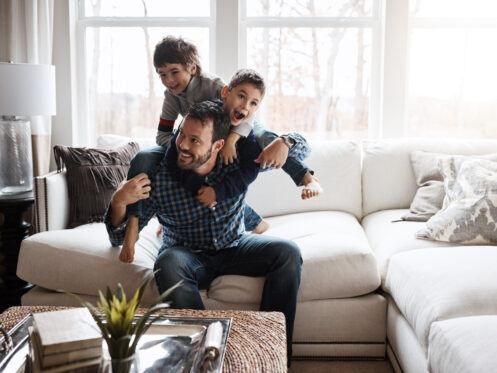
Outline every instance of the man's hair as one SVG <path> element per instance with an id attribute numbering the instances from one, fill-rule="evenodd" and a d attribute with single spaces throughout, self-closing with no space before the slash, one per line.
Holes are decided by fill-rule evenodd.
<path id="1" fill-rule="evenodd" d="M 191 64 L 197 65 L 196 75 L 200 75 L 201 71 L 201 67 L 197 47 L 193 44 L 179 37 L 167 36 L 156 45 L 153 58 L 155 67 L 156 69 L 166 64 L 180 64 L 186 67 Z"/>
<path id="2" fill-rule="evenodd" d="M 226 117 L 223 107 L 223 102 L 220 100 L 214 100 L 212 101 L 205 101 L 192 105 L 185 117 L 196 119 L 201 121 L 203 127 L 207 120 L 211 119 L 213 123 L 212 143 L 220 139 L 226 139 L 230 131 L 230 124 Z"/>
<path id="3" fill-rule="evenodd" d="M 229 83 L 228 87 L 230 91 L 241 84 L 248 83 L 252 84 L 254 87 L 260 91 L 263 97 L 265 93 L 265 84 L 264 80 L 261 75 L 254 70 L 250 69 L 240 69 L 233 75 Z"/>

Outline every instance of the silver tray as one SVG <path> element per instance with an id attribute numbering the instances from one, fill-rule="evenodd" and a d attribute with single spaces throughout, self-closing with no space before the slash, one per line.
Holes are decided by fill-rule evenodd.
<path id="1" fill-rule="evenodd" d="M 154 322 L 145 335 L 140 339 L 137 349 L 140 371 L 144 373 L 150 373 L 170 371 L 179 372 L 196 372 L 200 371 L 212 373 L 220 373 L 222 369 L 227 340 L 231 324 L 231 318 L 217 318 L 207 317 L 203 318 L 193 317 L 173 317 L 166 316 Z M 12 338 L 13 349 L 8 352 L 0 350 L 0 372 L 17 373 L 28 373 L 32 371 L 29 345 L 28 340 L 28 327 L 33 325 L 33 316 L 29 315 L 18 323 L 8 334 Z M 222 323 L 223 331 L 219 356 L 208 364 L 204 364 L 204 342 L 206 330 L 210 324 L 218 321 Z M 4 343 L 4 338 L 0 336 L 0 346 Z"/>

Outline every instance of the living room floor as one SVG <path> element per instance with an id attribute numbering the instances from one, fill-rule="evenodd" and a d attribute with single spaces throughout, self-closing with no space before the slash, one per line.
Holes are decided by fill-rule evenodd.
<path id="1" fill-rule="evenodd" d="M 293 361 L 288 373 L 394 373 L 392 366 L 388 360 L 383 360 L 381 361 Z"/>

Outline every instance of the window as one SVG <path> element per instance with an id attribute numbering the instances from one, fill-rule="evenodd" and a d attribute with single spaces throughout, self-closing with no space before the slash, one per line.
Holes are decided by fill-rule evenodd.
<path id="1" fill-rule="evenodd" d="M 278 132 L 295 131 L 305 133 L 308 138 L 363 138 L 368 136 L 370 121 L 371 93 L 377 90 L 379 81 L 372 82 L 373 66 L 373 45 L 379 37 L 379 1 L 355 0 L 329 1 L 325 0 L 289 1 L 245 0 L 245 15 L 242 19 L 243 31 L 246 35 L 246 65 L 260 71 L 266 77 L 267 91 L 261 117 L 266 127 Z"/>
<path id="2" fill-rule="evenodd" d="M 409 38 L 407 118 L 407 136 L 461 137 L 497 137 L 497 113 L 495 109 L 497 102 L 497 52 L 493 46 L 497 37 L 497 6 L 495 2 L 482 0 L 471 2 L 467 1 L 432 0 L 428 1 L 412 1 L 410 5 Z"/>
<path id="3" fill-rule="evenodd" d="M 82 53 L 85 57 L 84 64 L 81 94 L 86 100 L 86 131 L 83 135 L 91 144 L 99 134 L 110 133 L 135 137 L 155 137 L 164 94 L 164 89 L 155 71 L 153 64 L 153 53 L 155 45 L 167 34 L 180 35 L 198 45 L 202 67 L 209 72 L 211 52 L 210 47 L 213 24 L 211 17 L 210 2 L 205 0 L 184 0 L 171 7 L 169 2 L 158 0 L 86 0 L 81 2 L 79 12 Z"/>

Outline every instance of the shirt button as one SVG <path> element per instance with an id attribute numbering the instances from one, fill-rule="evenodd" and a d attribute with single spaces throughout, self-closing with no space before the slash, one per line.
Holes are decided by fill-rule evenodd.
<path id="1" fill-rule="evenodd" d="M 216 209 L 216 207 L 214 206 L 210 209 L 213 211 L 217 210 Z"/>
<path id="2" fill-rule="evenodd" d="M 217 243 L 217 239 L 213 239 L 213 243 Z"/>

